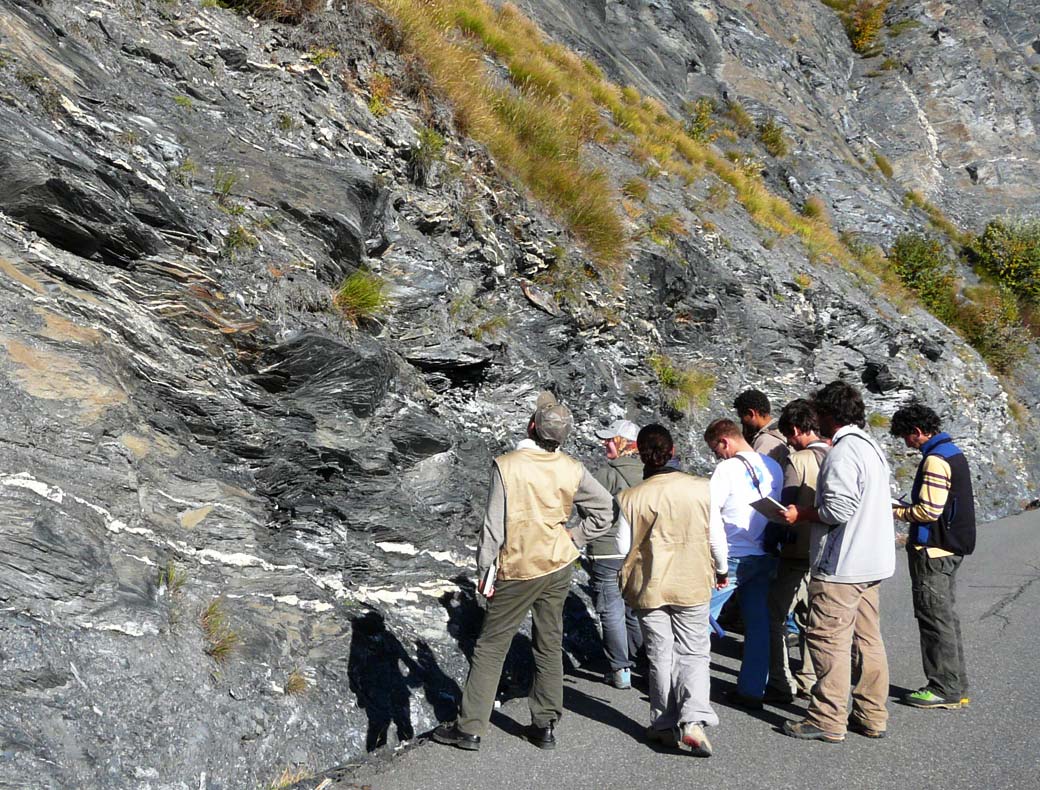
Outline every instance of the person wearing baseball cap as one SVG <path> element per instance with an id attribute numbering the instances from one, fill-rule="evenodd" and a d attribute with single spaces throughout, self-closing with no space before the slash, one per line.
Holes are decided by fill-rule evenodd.
<path id="1" fill-rule="evenodd" d="M 563 607 L 570 590 L 577 550 L 609 529 L 614 522 L 614 503 L 610 494 L 579 462 L 559 450 L 573 429 L 573 415 L 550 392 L 541 392 L 527 427 L 527 438 L 515 450 L 494 459 L 487 508 L 477 550 L 478 592 L 486 601 L 486 616 L 474 650 L 456 722 L 440 724 L 433 732 L 433 741 L 475 751 L 487 730 L 505 658 L 513 637 L 531 611 L 535 675 L 529 698 L 532 722 L 526 737 L 538 748 L 555 749 L 554 727 L 563 714 L 563 663 L 562 659 Z M 565 527 L 575 506 L 582 518 L 572 531 Z"/>
<path id="2" fill-rule="evenodd" d="M 642 647 L 643 640 L 637 616 L 625 604 L 618 586 L 618 574 L 630 546 L 630 531 L 617 519 L 608 531 L 588 544 L 586 554 L 594 602 L 601 626 L 603 643 L 609 666 L 605 681 L 619 689 L 631 688 L 631 672 L 635 658 Z M 622 491 L 642 481 L 644 468 L 637 449 L 638 424 L 623 418 L 594 433 L 605 446 L 607 463 L 595 472 L 595 478 L 615 497 Z"/>

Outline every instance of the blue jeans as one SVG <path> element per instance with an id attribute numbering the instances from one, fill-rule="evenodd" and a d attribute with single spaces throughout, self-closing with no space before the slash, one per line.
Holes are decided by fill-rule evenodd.
<path id="1" fill-rule="evenodd" d="M 713 591 L 710 607 L 710 615 L 717 619 L 724 604 L 738 588 L 741 615 L 744 622 L 744 651 L 737 684 L 737 692 L 743 696 L 760 699 L 764 694 L 768 678 L 770 653 L 769 640 L 768 594 L 771 579 L 777 564 L 777 558 L 770 555 L 756 555 L 729 559 L 729 584 L 725 589 Z"/>
<path id="2" fill-rule="evenodd" d="M 601 624 L 604 647 L 611 671 L 632 667 L 634 658 L 642 645 L 643 638 L 638 619 L 622 598 L 618 582 L 618 574 L 623 563 L 623 558 L 609 559 L 589 559 L 588 567 L 595 607 Z"/>

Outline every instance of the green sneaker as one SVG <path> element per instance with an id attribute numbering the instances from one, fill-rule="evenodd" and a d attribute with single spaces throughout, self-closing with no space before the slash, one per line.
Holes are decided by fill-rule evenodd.
<path id="1" fill-rule="evenodd" d="M 905 695 L 901 698 L 903 703 L 910 706 L 925 709 L 958 709 L 964 706 L 962 699 L 950 700 L 940 696 L 927 688 L 923 688 Z"/>

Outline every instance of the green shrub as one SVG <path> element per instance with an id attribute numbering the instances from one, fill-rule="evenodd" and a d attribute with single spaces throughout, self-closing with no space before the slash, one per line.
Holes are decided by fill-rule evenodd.
<path id="1" fill-rule="evenodd" d="M 884 25 L 884 15 L 889 0 L 859 0 L 845 21 L 846 31 L 853 50 L 859 54 L 870 55 L 876 51 L 877 45 L 877 38 Z"/>
<path id="2" fill-rule="evenodd" d="M 426 185 L 435 163 L 443 159 L 443 154 L 446 143 L 445 138 L 434 129 L 426 127 L 421 127 L 418 134 L 418 145 L 413 149 L 410 161 L 411 177 L 414 183 L 420 186 Z"/>
<path id="3" fill-rule="evenodd" d="M 878 51 L 877 38 L 884 25 L 884 16 L 889 0 L 822 0 L 822 3 L 835 11 L 841 20 L 853 50 L 859 54 L 870 56 Z"/>
<path id="4" fill-rule="evenodd" d="M 686 370 L 676 367 L 672 360 L 661 354 L 654 354 L 647 362 L 656 375 L 661 386 L 664 390 L 670 406 L 678 412 L 687 413 L 695 406 L 705 408 L 709 404 L 711 394 L 714 390 L 716 382 L 715 376 L 703 370 Z"/>
<path id="5" fill-rule="evenodd" d="M 981 235 L 977 237 L 970 248 L 979 267 L 1009 289 L 1015 295 L 1030 305 L 1040 305 L 1040 217 L 1017 220 L 999 219 L 989 222 Z"/>
<path id="6" fill-rule="evenodd" d="M 334 306 L 350 320 L 356 322 L 361 319 L 373 317 L 382 313 L 387 306 L 386 283 L 382 278 L 375 274 L 359 268 L 344 280 L 333 299 Z"/>
<path id="7" fill-rule="evenodd" d="M 702 97 L 693 102 L 687 102 L 684 108 L 689 117 L 686 126 L 686 132 L 694 140 L 701 143 L 713 142 L 719 136 L 714 130 L 715 123 L 714 114 L 716 110 L 715 102 L 711 98 Z"/>
<path id="8" fill-rule="evenodd" d="M 782 127 L 776 122 L 775 118 L 771 117 L 757 127 L 758 139 L 772 156 L 779 158 L 785 157 L 788 153 L 788 145 Z"/>
<path id="9" fill-rule="evenodd" d="M 997 372 L 1006 373 L 1014 369 L 1024 358 L 1030 338 L 1022 323 L 1017 298 L 1008 288 L 991 286 L 972 289 L 970 298 L 958 304 L 958 317 L 957 324 L 967 340 Z"/>
<path id="10" fill-rule="evenodd" d="M 894 269 L 905 286 L 916 293 L 926 308 L 946 323 L 951 323 L 957 309 L 954 302 L 956 282 L 953 272 L 953 263 L 938 240 L 915 234 L 906 233 L 898 237 L 889 254 L 889 259 Z"/>
<path id="11" fill-rule="evenodd" d="M 889 256 L 890 261 L 904 284 L 918 295 L 925 307 L 943 322 L 956 329 L 997 372 L 1011 371 L 1023 359 L 1028 343 L 1028 332 L 1024 326 L 1015 294 L 1007 286 L 982 286 L 967 290 L 963 298 L 957 294 L 957 284 L 953 272 L 953 263 L 938 240 L 914 234 L 903 234 L 896 241 Z"/>
<path id="12" fill-rule="evenodd" d="M 234 188 L 240 180 L 238 173 L 232 169 L 219 166 L 215 169 L 214 178 L 214 192 L 216 193 L 218 202 L 224 202 L 228 200 Z"/>
<path id="13" fill-rule="evenodd" d="M 880 172 L 887 178 L 892 178 L 894 174 L 894 169 L 890 161 L 880 152 L 875 149 L 872 153 L 874 161 Z"/>
<path id="14" fill-rule="evenodd" d="M 755 125 L 753 119 L 740 102 L 733 100 L 728 100 L 726 108 L 723 114 L 726 119 L 732 124 L 733 128 L 740 136 L 745 137 L 749 136 L 755 129 Z"/>

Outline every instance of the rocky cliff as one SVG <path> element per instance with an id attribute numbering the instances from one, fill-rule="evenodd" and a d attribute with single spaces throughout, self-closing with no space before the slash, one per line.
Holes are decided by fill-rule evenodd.
<path id="1" fill-rule="evenodd" d="M 617 284 L 595 278 L 588 255 L 477 143 L 453 131 L 450 110 L 433 90 L 425 102 L 397 91 L 376 105 L 380 79 L 423 81 L 421 66 L 386 48 L 387 18 L 365 3 L 330 4 L 295 25 L 253 20 L 211 3 L 0 0 L 0 531 L 1 787 L 247 788 L 355 762 L 369 751 L 409 739 L 452 711 L 476 624 L 469 571 L 489 460 L 519 438 L 538 389 L 551 388 L 574 409 L 579 429 L 571 450 L 594 463 L 593 428 L 620 416 L 673 423 L 687 467 L 701 474 L 712 468 L 699 434 L 749 384 L 762 387 L 779 404 L 840 375 L 863 387 L 879 437 L 887 415 L 914 393 L 941 410 L 973 459 L 982 512 L 1009 513 L 1030 497 L 1038 452 L 1024 425 L 1010 416 L 1004 385 L 960 338 L 913 303 L 888 297 L 858 271 L 811 263 L 797 240 L 764 235 L 737 202 L 712 201 L 713 182 L 652 181 L 648 199 L 682 223 L 666 244 L 637 225 Z M 922 190 L 965 225 L 1036 198 L 1037 22 L 1026 3 L 897 3 L 891 13 L 920 22 L 891 40 L 903 65 L 878 77 L 850 49 L 835 15 L 815 3 L 530 3 L 524 6 L 550 33 L 594 58 L 613 79 L 659 97 L 676 112 L 698 96 L 740 97 L 755 116 L 776 115 L 797 150 L 781 162 L 764 157 L 767 182 L 793 201 L 823 193 L 838 224 L 884 242 L 927 219 L 902 205 L 900 185 Z M 359 269 L 388 282 L 389 309 L 351 318 L 333 306 L 337 286 Z M 594 630 L 578 587 L 568 609 L 567 654 L 576 665 L 595 660 Z M 650 363 L 655 354 L 702 375 L 700 395 L 681 409 Z M 643 171 L 623 147 L 603 143 L 590 152 L 618 184 Z M 917 461 L 889 440 L 897 482 L 904 487 Z M 520 693 L 527 672 L 520 643 L 502 691 Z M 865 166 L 875 147 L 893 159 L 899 183 Z M 444 150 L 425 160 L 423 131 L 432 123 L 444 133 Z M 1027 370 L 1018 377 L 1029 420 L 1039 391 Z"/>

